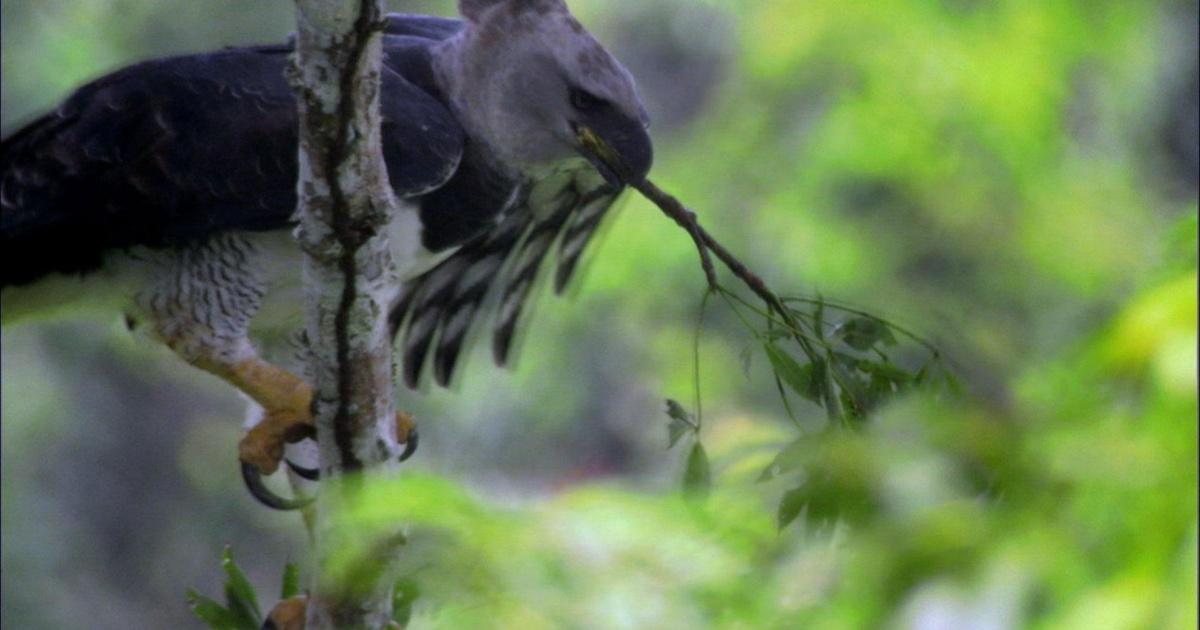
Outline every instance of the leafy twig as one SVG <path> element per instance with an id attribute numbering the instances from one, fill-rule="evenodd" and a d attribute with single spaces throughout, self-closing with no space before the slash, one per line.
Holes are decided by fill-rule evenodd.
<path id="1" fill-rule="evenodd" d="M 689 209 L 676 198 L 660 188 L 649 179 L 634 184 L 634 188 L 644 195 L 691 235 L 697 247 L 701 260 L 701 264 L 711 290 L 721 290 L 709 254 L 715 254 L 730 271 L 767 304 L 769 310 L 774 311 L 782 319 L 805 354 L 811 359 L 817 356 L 810 344 L 803 336 L 794 316 L 781 299 L 768 287 L 764 281 L 706 231 L 699 223 L 694 212 Z"/>
<path id="2" fill-rule="evenodd" d="M 832 420 L 847 421 L 846 413 L 860 420 L 881 398 L 899 390 L 900 383 L 921 382 L 921 374 L 910 375 L 896 368 L 879 346 L 896 344 L 892 330 L 923 346 L 934 364 L 941 363 L 941 353 L 934 345 L 906 329 L 868 312 L 817 298 L 781 296 L 770 289 L 762 279 L 699 225 L 697 215 L 676 198 L 648 179 L 632 185 L 670 218 L 687 231 L 695 243 L 708 284 L 707 292 L 721 295 L 746 327 L 764 347 L 772 364 L 781 395 L 784 383 L 798 394 L 824 407 Z M 721 285 L 712 262 L 713 255 L 764 303 L 765 308 L 757 306 Z M 825 324 L 824 311 L 827 306 L 854 317 L 833 327 L 828 338 L 822 328 Z M 784 337 L 793 340 L 810 365 L 801 368 L 776 342 Z M 762 331 L 743 317 L 739 306 L 763 318 L 767 325 Z M 814 306 L 811 314 L 796 309 L 796 303 Z M 787 395 L 782 397 L 789 416 L 795 421 Z M 878 356 L 878 360 L 861 358 L 862 352 Z"/>
<path id="3" fill-rule="evenodd" d="M 715 289 L 719 287 L 709 253 L 715 254 L 735 276 L 740 279 L 772 308 L 784 316 L 785 320 L 790 318 L 786 308 L 778 296 L 768 288 L 763 280 L 710 235 L 698 222 L 696 215 L 676 198 L 660 188 L 649 179 L 644 179 L 633 187 L 644 195 L 691 235 L 697 246 L 701 259 L 701 264 L 711 288 Z"/>

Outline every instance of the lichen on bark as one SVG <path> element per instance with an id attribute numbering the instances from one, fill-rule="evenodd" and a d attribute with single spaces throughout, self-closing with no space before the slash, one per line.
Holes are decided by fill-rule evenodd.
<path id="1" fill-rule="evenodd" d="M 388 250 L 386 225 L 396 208 L 381 150 L 379 101 L 382 30 L 382 9 L 378 0 L 296 0 L 299 27 L 294 61 L 288 76 L 296 94 L 299 117 L 299 198 L 296 237 L 305 254 L 303 271 L 308 308 L 306 330 L 315 391 L 314 406 L 322 476 L 329 491 L 341 486 L 345 474 L 386 465 L 399 451 L 395 433 L 391 346 L 387 328 L 387 309 L 399 286 Z M 382 628 L 389 621 L 391 584 L 382 570 L 376 584 L 350 589 L 320 580 L 320 567 L 338 551 L 328 547 L 335 538 L 323 535 L 329 521 L 326 504 L 318 499 L 314 521 L 315 579 L 311 589 L 307 628 Z"/>

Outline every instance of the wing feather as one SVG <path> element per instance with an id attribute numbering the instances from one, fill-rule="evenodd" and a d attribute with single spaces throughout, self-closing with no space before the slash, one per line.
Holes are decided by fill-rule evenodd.
<path id="1" fill-rule="evenodd" d="M 556 193 L 549 208 L 533 208 L 530 195 L 524 190 L 511 210 L 502 217 L 495 228 L 463 246 L 455 254 L 410 284 L 406 298 L 393 313 L 393 324 L 401 341 L 404 378 L 409 387 L 418 387 L 427 360 L 431 362 L 435 382 L 444 386 L 450 383 L 469 334 L 480 321 L 489 318 L 493 321 L 492 346 L 494 359 L 499 366 L 508 363 L 521 316 L 549 252 L 557 251 L 555 290 L 562 292 L 596 228 L 620 191 L 598 182 L 588 173 L 567 179 L 562 190 Z"/>
<path id="2" fill-rule="evenodd" d="M 25 284 L 51 272 L 85 273 L 100 266 L 105 252 L 137 246 L 164 247 L 198 241 L 224 230 L 269 230 L 286 228 L 296 205 L 296 111 L 292 93 L 283 74 L 290 50 L 282 46 L 261 46 L 154 60 L 131 66 L 82 86 L 63 105 L 0 142 L 0 285 Z M 380 99 L 388 179 L 399 197 L 416 196 L 442 184 L 456 171 L 466 138 L 460 126 L 429 85 L 431 39 L 388 36 Z"/>

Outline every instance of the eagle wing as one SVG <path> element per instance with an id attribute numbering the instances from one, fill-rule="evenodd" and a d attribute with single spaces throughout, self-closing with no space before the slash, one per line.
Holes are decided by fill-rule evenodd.
<path id="1" fill-rule="evenodd" d="M 404 381 L 411 387 L 418 387 L 428 358 L 431 362 L 435 382 L 444 386 L 450 383 L 466 338 L 483 311 L 491 309 L 493 322 L 492 349 L 497 364 L 506 365 L 524 306 L 548 254 L 556 249 L 555 293 L 563 292 L 599 223 L 621 192 L 597 179 L 594 173 L 580 172 L 567 177 L 542 203 L 536 203 L 528 185 L 519 192 L 517 202 L 498 220 L 494 228 L 474 238 L 433 269 L 412 281 L 406 289 L 404 300 L 392 311 L 392 325 L 401 346 Z"/>
<path id="2" fill-rule="evenodd" d="M 0 285 L 24 284 L 51 272 L 82 273 L 99 267 L 105 251 L 136 246 L 165 247 L 195 241 L 225 230 L 269 230 L 287 227 L 296 206 L 297 150 L 297 116 L 292 92 L 284 77 L 290 46 L 264 46 L 148 61 L 100 78 L 76 91 L 59 109 L 36 120 L 0 143 Z M 428 90 L 428 49 L 434 40 L 410 36 L 387 37 L 381 97 L 382 131 L 390 181 L 398 196 L 416 195 L 439 185 L 453 174 L 463 151 L 464 133 L 450 111 Z"/>
<path id="3" fill-rule="evenodd" d="M 447 39 L 455 35 L 465 27 L 465 23 L 459 19 L 425 15 L 392 13 L 385 16 L 384 32 L 388 35 L 407 36 L 416 37 L 438 41 Z"/>

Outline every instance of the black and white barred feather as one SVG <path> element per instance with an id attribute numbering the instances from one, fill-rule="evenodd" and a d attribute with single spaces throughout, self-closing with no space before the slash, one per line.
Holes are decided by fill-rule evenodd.
<path id="1" fill-rule="evenodd" d="M 545 3 L 532 19 L 505 27 L 545 23 L 525 36 L 562 32 L 544 42 L 548 54 L 520 57 L 531 76 L 555 68 L 561 81 L 546 83 L 524 103 L 484 103 L 462 96 L 489 74 L 504 40 L 482 36 L 492 30 L 458 20 L 410 15 L 387 16 L 380 100 L 383 151 L 393 192 L 416 212 L 420 248 L 430 255 L 453 251 L 437 266 L 409 282 L 390 322 L 401 352 L 405 382 L 416 387 L 428 365 L 438 384 L 449 384 L 471 329 L 491 320 L 493 355 L 501 366 L 509 361 L 519 324 L 548 255 L 555 259 L 553 285 L 561 294 L 601 220 L 621 191 L 619 182 L 645 176 L 653 158 L 645 114 L 627 72 L 561 8 Z M 298 253 L 289 237 L 296 200 L 296 108 L 283 72 L 293 46 L 255 46 L 145 61 L 92 81 L 64 101 L 63 105 L 0 141 L 0 280 L 10 312 L 16 290 L 46 296 L 48 302 L 74 298 L 72 291 L 45 290 L 59 277 L 98 280 L 101 292 L 116 293 L 128 287 L 105 285 L 120 262 L 133 257 L 142 271 L 129 290 L 142 291 L 164 269 L 199 270 L 194 282 L 208 289 L 254 286 L 254 299 L 228 304 L 205 298 L 198 305 L 242 335 L 250 318 L 258 323 L 256 334 L 272 325 L 290 326 L 299 303 L 285 292 L 288 282 L 256 282 L 254 265 L 239 267 L 237 282 L 224 282 L 183 254 L 230 237 L 276 244 L 259 259 L 290 274 L 295 267 L 279 263 Z M 586 146 L 571 148 L 541 132 L 548 111 L 556 111 L 561 123 L 601 138 L 623 162 L 619 169 Z M 500 127 L 524 121 L 523 134 L 490 133 L 493 108 L 506 108 Z M 260 304 L 286 304 L 259 317 Z M 144 250 L 155 254 L 154 261 L 138 258 Z M 530 152 L 540 142 L 554 149 Z M 580 105 L 575 94 L 592 95 Z"/>
<path id="2" fill-rule="evenodd" d="M 443 387 L 450 383 L 466 340 L 476 322 L 489 319 L 480 312 L 491 309 L 493 357 L 498 365 L 506 365 L 510 357 L 517 328 L 529 296 L 549 252 L 558 244 L 554 284 L 556 293 L 561 293 L 569 282 L 592 235 L 621 191 L 582 175 L 556 193 L 548 207 L 536 207 L 527 188 L 520 191 L 512 209 L 503 215 L 494 229 L 474 239 L 436 267 L 410 283 L 404 299 L 392 313 L 393 331 L 401 344 L 402 372 L 409 387 L 419 386 L 427 362 L 431 363 L 434 381 Z"/>

